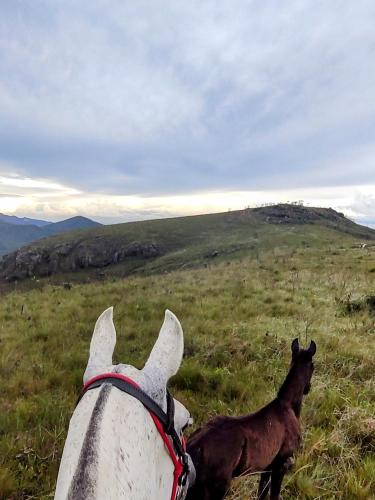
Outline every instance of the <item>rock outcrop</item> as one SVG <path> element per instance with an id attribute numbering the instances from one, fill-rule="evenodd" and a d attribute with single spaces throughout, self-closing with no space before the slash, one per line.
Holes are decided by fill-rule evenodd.
<path id="1" fill-rule="evenodd" d="M 24 247 L 17 251 L 3 257 L 0 263 L 0 276 L 7 281 L 21 280 L 35 276 L 43 277 L 62 272 L 73 272 L 81 269 L 94 268 L 101 268 L 122 262 L 127 258 L 136 257 L 146 259 L 160 255 L 161 251 L 154 243 L 145 243 L 133 242 L 121 245 L 110 244 L 101 237 L 86 241 L 77 242 L 71 241 L 47 247 L 35 245 Z"/>
<path id="2" fill-rule="evenodd" d="M 328 223 L 341 225 L 347 222 L 351 223 L 343 214 L 330 208 L 323 208 L 307 207 L 302 205 L 290 204 L 279 204 L 249 209 L 249 212 L 254 216 L 273 224 L 304 224 L 322 222 L 327 225 Z"/>

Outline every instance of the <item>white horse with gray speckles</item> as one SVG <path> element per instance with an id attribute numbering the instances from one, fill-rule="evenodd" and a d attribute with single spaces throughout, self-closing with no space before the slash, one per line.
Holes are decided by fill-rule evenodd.
<path id="1" fill-rule="evenodd" d="M 119 499 L 138 500 L 169 500 L 171 496 L 174 467 L 169 454 L 149 412 L 139 400 L 107 383 L 86 392 L 76 408 L 71 419 L 60 466 L 55 495 L 55 500 L 115 500 Z M 183 332 L 179 321 L 170 311 L 166 311 L 165 318 L 157 340 L 142 371 L 126 364 L 112 365 L 112 357 L 116 341 L 116 334 L 113 322 L 113 307 L 104 311 L 97 321 L 91 341 L 89 360 L 83 379 L 85 383 L 90 379 L 106 372 L 121 374 L 131 379 L 166 412 L 167 405 L 166 387 L 168 381 L 179 369 L 183 354 Z M 189 412 L 182 404 L 175 400 L 174 426 L 179 434 L 190 420 Z"/>

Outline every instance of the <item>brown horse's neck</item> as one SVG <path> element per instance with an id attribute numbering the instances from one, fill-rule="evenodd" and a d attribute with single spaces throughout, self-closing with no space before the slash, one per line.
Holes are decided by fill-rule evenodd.
<path id="1" fill-rule="evenodd" d="M 290 369 L 288 374 L 284 382 L 280 388 L 278 394 L 277 399 L 281 402 L 290 405 L 298 418 L 300 416 L 303 396 L 304 390 L 306 384 L 303 376 L 298 366 L 294 365 Z"/>

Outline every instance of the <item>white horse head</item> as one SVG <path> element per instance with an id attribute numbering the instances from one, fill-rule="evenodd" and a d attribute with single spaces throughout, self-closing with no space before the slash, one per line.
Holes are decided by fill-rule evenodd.
<path id="1" fill-rule="evenodd" d="M 171 496 L 174 467 L 172 461 L 149 413 L 137 399 L 108 384 L 104 384 L 85 393 L 72 416 L 60 466 L 55 495 L 55 500 L 115 500 L 119 499 L 138 500 L 169 500 Z M 111 372 L 124 375 L 132 379 L 165 411 L 167 407 L 166 388 L 169 378 L 178 372 L 182 359 L 184 345 L 182 328 L 176 316 L 167 310 L 158 338 L 142 371 L 126 364 L 112 365 L 112 357 L 116 341 L 116 333 L 113 321 L 113 308 L 108 308 L 97 320 L 91 342 L 89 360 L 83 377 L 84 383 L 98 375 Z M 190 421 L 190 414 L 182 404 L 175 400 L 174 426 L 178 434 Z"/>

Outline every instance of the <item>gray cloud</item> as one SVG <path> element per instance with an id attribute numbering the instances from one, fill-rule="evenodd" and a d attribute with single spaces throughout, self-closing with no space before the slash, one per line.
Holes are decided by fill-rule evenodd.
<path id="1" fill-rule="evenodd" d="M 88 192 L 155 195 L 209 190 L 266 189 L 363 184 L 374 184 L 375 82 L 375 34 L 373 27 L 375 4 L 371 0 L 318 2 L 293 0 L 279 1 L 165 2 L 97 0 L 90 2 L 68 0 L 24 2 L 4 1 L 0 23 L 0 159 L 22 175 L 52 179 Z"/>

